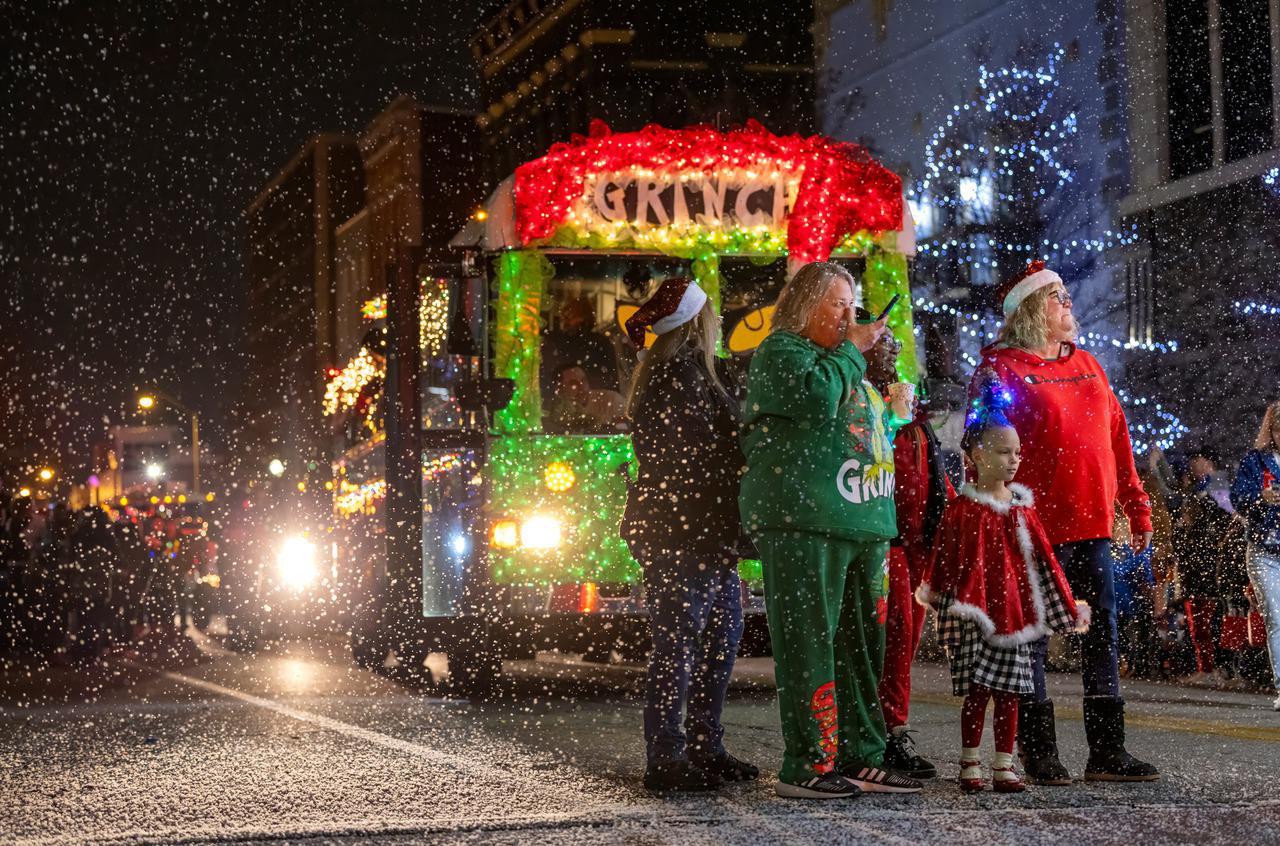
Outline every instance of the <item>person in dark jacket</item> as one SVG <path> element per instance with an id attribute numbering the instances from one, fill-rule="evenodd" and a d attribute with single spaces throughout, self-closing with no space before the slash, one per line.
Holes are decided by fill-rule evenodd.
<path id="1" fill-rule="evenodd" d="M 111 608 L 110 604 L 112 584 L 118 573 L 120 564 L 117 546 L 109 518 L 101 508 L 92 507 L 84 510 L 79 524 L 71 535 L 71 547 L 78 582 L 73 601 L 73 609 L 78 612 L 78 624 L 72 649 L 74 657 L 82 661 L 96 659 L 106 647 L 110 632 Z"/>
<path id="2" fill-rule="evenodd" d="M 626 322 L 629 336 L 642 349 L 647 326 L 658 338 L 637 367 L 628 405 L 639 472 L 628 498 L 620 533 L 643 568 L 653 650 L 648 667 L 644 729 L 647 751 L 645 787 L 658 792 L 714 789 L 724 782 L 756 779 L 759 770 L 725 751 L 721 715 L 743 627 L 738 561 L 742 531 L 737 502 L 744 459 L 737 440 L 739 414 L 714 366 L 719 320 L 705 293 L 690 279 L 669 277 L 647 303 Z"/>
<path id="3" fill-rule="evenodd" d="M 1203 451 L 1195 451 L 1189 457 L 1189 471 L 1182 508 L 1174 530 L 1174 546 L 1180 587 L 1195 653 L 1198 681 L 1208 681 L 1215 668 L 1218 621 L 1218 588 L 1217 571 L 1219 548 L 1231 522 L 1231 508 L 1226 488 L 1218 482 L 1214 458 Z"/>

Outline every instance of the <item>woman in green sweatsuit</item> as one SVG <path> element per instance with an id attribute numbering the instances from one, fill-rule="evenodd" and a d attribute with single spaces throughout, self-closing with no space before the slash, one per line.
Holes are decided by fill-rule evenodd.
<path id="1" fill-rule="evenodd" d="M 748 467 L 741 486 L 740 507 L 744 526 L 752 536 L 762 559 L 785 751 L 777 793 L 794 798 L 834 798 L 865 792 L 915 792 L 920 783 L 881 769 L 885 731 L 877 689 L 883 661 L 889 540 L 896 535 L 892 437 L 910 417 L 909 398 L 900 391 L 893 412 L 865 378 L 864 355 L 884 330 L 884 322 L 858 323 L 854 318 L 854 281 L 847 271 L 832 263 L 812 263 L 802 268 L 780 294 L 770 333 L 751 362 L 743 441 Z"/>

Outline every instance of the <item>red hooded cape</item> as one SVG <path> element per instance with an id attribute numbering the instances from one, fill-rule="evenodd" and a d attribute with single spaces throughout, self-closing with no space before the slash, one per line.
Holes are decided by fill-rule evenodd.
<path id="1" fill-rule="evenodd" d="M 1014 483 L 1009 485 L 1014 499 L 1005 504 L 966 485 L 945 511 L 927 571 L 916 596 L 924 604 L 949 593 L 955 598 L 951 611 L 978 624 L 986 640 L 996 646 L 1010 646 L 1034 641 L 1052 632 L 1046 612 L 1045 591 L 1056 591 L 1075 618 L 1077 628 L 1088 624 L 1089 607 L 1076 602 L 1033 506 L 1033 496 L 1027 487 Z"/>

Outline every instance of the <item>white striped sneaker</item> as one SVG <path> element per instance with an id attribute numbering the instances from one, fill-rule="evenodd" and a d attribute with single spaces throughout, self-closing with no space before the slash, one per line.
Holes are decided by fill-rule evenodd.
<path id="1" fill-rule="evenodd" d="M 798 784 L 779 781 L 774 789 L 778 796 L 786 798 L 815 799 L 835 799 L 858 796 L 862 792 L 856 785 L 834 773 L 829 773 L 811 778 Z"/>
<path id="2" fill-rule="evenodd" d="M 900 775 L 890 770 L 871 766 L 854 766 L 842 771 L 841 775 L 864 792 L 895 793 L 917 793 L 923 789 L 922 783 L 918 780 Z"/>

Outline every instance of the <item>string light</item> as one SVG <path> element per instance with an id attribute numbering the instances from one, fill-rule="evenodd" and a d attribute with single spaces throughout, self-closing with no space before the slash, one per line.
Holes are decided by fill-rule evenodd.
<path id="1" fill-rule="evenodd" d="M 955 106 L 929 138 L 925 150 L 924 172 L 908 193 L 916 221 L 920 256 L 951 257 L 977 270 L 999 270 L 998 254 L 1013 254 L 1030 259 L 1045 256 L 1061 258 L 1099 253 L 1138 241 L 1136 226 L 1105 232 L 1098 238 L 1042 239 L 1037 243 L 1002 241 L 982 233 L 961 238 L 934 236 L 933 225 L 936 209 L 953 209 L 959 212 L 990 211 L 998 206 L 1035 204 L 1075 181 L 1075 171 L 1062 157 L 1061 148 L 1079 136 L 1079 118 L 1073 111 L 1044 125 L 1045 116 L 1060 88 L 1059 67 L 1066 57 L 1066 49 L 1055 43 L 1044 65 L 1033 69 L 1016 65 L 992 70 L 980 64 L 977 91 L 973 98 Z M 1024 124 L 1027 136 L 1008 143 L 967 141 L 957 135 L 977 121 L 991 120 L 1014 126 Z M 1023 177 L 1035 173 L 1032 184 L 1021 184 L 1015 193 L 997 190 L 998 177 Z M 981 138 L 991 135 L 980 125 L 974 135 Z"/>
<path id="2" fill-rule="evenodd" d="M 1280 316 L 1280 306 L 1276 305 L 1251 301 L 1235 301 L 1232 306 L 1235 311 L 1244 315 L 1257 314 L 1270 317 Z"/>
<path id="3" fill-rule="evenodd" d="M 355 406 L 366 386 L 376 379 L 381 379 L 385 373 L 385 358 L 362 347 L 343 369 L 329 380 L 326 386 L 323 401 L 323 412 L 325 416 L 330 416 Z"/>

